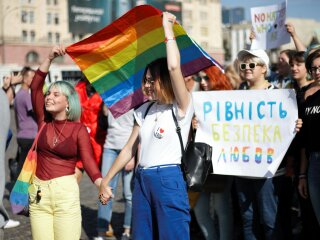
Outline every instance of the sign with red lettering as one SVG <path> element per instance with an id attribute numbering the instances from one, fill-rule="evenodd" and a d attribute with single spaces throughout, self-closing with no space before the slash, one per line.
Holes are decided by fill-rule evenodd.
<path id="1" fill-rule="evenodd" d="M 255 38 L 252 42 L 251 49 L 269 49 L 276 48 L 283 44 L 290 43 L 290 36 L 286 29 L 285 23 L 286 19 L 286 10 L 287 6 L 286 2 L 281 3 L 281 4 L 262 7 L 251 8 L 251 18 L 252 22 L 253 30 L 255 34 Z"/>

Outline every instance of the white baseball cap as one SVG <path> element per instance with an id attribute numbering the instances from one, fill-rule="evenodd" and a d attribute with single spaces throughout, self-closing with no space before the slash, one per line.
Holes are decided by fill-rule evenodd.
<path id="1" fill-rule="evenodd" d="M 238 53 L 237 57 L 239 61 L 242 61 L 244 57 L 248 55 L 248 54 L 259 58 L 264 62 L 267 67 L 269 67 L 269 58 L 267 54 L 264 50 L 258 49 L 256 50 L 242 50 Z"/>

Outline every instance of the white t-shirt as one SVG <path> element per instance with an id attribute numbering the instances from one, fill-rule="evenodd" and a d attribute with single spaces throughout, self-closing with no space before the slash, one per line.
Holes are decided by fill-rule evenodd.
<path id="1" fill-rule="evenodd" d="M 128 112 L 116 119 L 113 117 L 110 111 L 108 113 L 108 122 L 107 133 L 105 142 L 104 147 L 105 148 L 120 150 L 122 149 L 127 142 L 131 134 L 134 123 L 133 112 L 133 110 L 131 110 Z"/>
<path id="2" fill-rule="evenodd" d="M 147 167 L 170 164 L 181 164 L 181 148 L 179 139 L 171 110 L 172 107 L 181 129 L 181 133 L 184 146 L 186 146 L 192 118 L 194 111 L 192 100 L 190 96 L 190 102 L 185 116 L 181 118 L 178 115 L 177 103 L 170 104 L 162 104 L 154 103 L 145 118 L 143 118 L 147 108 L 151 103 L 149 102 L 144 104 L 136 110 L 135 109 L 134 116 L 136 121 L 140 127 L 139 138 L 141 144 L 139 160 L 139 165 L 143 167 Z"/>

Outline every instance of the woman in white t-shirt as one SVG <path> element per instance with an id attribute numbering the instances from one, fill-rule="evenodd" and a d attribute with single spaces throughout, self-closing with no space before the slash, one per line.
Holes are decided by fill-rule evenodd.
<path id="1" fill-rule="evenodd" d="M 165 36 L 167 59 L 159 59 L 150 64 L 146 69 L 144 77 L 144 86 L 148 91 L 148 96 L 154 103 L 149 102 L 144 104 L 134 112 L 135 123 L 130 138 L 122 150 L 102 182 L 99 194 L 101 203 L 106 204 L 113 196 L 109 183 L 113 176 L 122 169 L 135 154 L 140 142 L 140 153 L 138 165 L 135 176 L 133 193 L 132 234 L 133 239 L 189 239 L 189 224 L 190 220 L 187 187 L 180 167 L 181 161 L 181 151 L 180 144 L 172 114 L 172 110 L 177 118 L 184 144 L 186 144 L 192 117 L 194 112 L 191 97 L 185 85 L 180 66 L 180 54 L 174 37 L 173 26 L 175 16 L 167 12 L 163 12 L 163 25 Z"/>

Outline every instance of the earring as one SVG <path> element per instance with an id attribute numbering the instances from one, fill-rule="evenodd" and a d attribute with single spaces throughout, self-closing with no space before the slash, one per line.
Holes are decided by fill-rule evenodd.
<path id="1" fill-rule="evenodd" d="M 65 110 L 68 115 L 69 112 L 69 107 L 65 107 L 67 108 Z"/>

